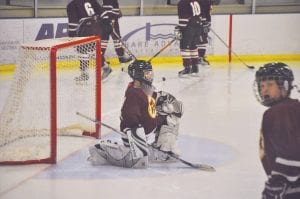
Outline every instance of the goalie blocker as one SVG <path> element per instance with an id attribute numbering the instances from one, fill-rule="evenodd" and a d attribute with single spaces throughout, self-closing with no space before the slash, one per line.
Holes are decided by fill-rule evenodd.
<path id="1" fill-rule="evenodd" d="M 108 163 L 117 166 L 132 168 L 147 168 L 149 161 L 166 161 L 170 160 L 170 155 L 178 157 L 179 153 L 177 147 L 177 140 L 179 124 L 179 119 L 183 113 L 182 102 L 178 101 L 175 97 L 168 93 L 162 91 L 158 92 L 154 92 L 152 85 L 153 77 L 151 64 L 145 61 L 137 60 L 128 66 L 128 73 L 134 82 L 130 82 L 125 94 L 125 100 L 121 112 L 121 120 L 122 144 L 114 143 L 109 140 L 102 140 L 97 144 L 89 148 L 90 156 L 88 159 L 94 165 L 106 164 Z"/>

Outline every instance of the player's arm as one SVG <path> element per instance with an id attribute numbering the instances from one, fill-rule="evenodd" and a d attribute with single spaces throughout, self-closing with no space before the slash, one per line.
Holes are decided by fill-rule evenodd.
<path id="1" fill-rule="evenodd" d="M 200 1 L 201 16 L 203 21 L 210 22 L 211 22 L 211 18 L 210 11 L 211 9 L 210 0 L 204 0 Z"/>
<path id="2" fill-rule="evenodd" d="M 210 30 L 211 26 L 211 18 L 210 11 L 211 9 L 210 0 L 206 0 L 199 2 L 202 4 L 200 5 L 201 11 L 201 17 L 202 23 L 203 31 L 206 35 Z"/>
<path id="3" fill-rule="evenodd" d="M 77 32 L 79 25 L 79 19 L 77 14 L 77 10 L 75 5 L 74 2 L 72 2 L 68 4 L 67 8 L 68 24 L 68 33 L 69 37 L 73 37 L 77 36 L 76 32 Z"/>
<path id="4" fill-rule="evenodd" d="M 122 17 L 122 16 L 119 6 L 118 0 L 111 0 L 112 8 L 112 20 L 116 20 L 121 17 Z"/>
<path id="5" fill-rule="evenodd" d="M 125 98 L 121 112 L 121 130 L 125 129 L 126 128 L 138 128 L 141 115 L 140 109 L 138 105 L 138 101 L 137 101 L 136 97 L 130 96 L 126 96 L 126 98 Z"/>
<path id="6" fill-rule="evenodd" d="M 188 13 L 189 9 L 190 10 L 189 6 L 187 6 L 187 4 L 183 2 L 183 3 L 178 4 L 178 21 L 179 19 L 178 24 L 179 28 L 182 29 L 186 27 L 190 18 L 189 14 Z"/>
<path id="7" fill-rule="evenodd" d="M 108 19 L 112 20 L 114 14 L 113 13 L 113 1 L 111 0 L 103 0 L 103 6 L 102 4 L 103 10 L 103 14 L 102 12 L 101 16 L 103 19 Z"/>
<path id="8" fill-rule="evenodd" d="M 268 180 L 262 195 L 266 196 L 273 195 L 278 196 L 286 191 L 286 183 L 290 184 L 294 184 L 300 180 L 299 174 L 300 172 L 300 160 L 299 151 L 295 150 L 295 149 L 299 148 L 299 143 L 297 143 L 295 133 L 293 136 L 293 127 L 289 125 L 291 123 L 285 123 L 287 116 L 281 113 L 280 116 L 278 113 L 266 111 L 264 115 L 263 120 L 262 126 L 263 134 L 263 140 L 264 145 L 263 147 L 265 156 L 262 160 L 263 165 L 266 172 L 268 176 Z"/>

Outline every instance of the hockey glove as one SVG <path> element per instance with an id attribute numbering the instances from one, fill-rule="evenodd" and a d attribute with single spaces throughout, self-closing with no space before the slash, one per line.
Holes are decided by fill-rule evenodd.
<path id="1" fill-rule="evenodd" d="M 179 26 L 176 26 L 174 30 L 174 36 L 177 40 L 181 40 L 182 38 L 182 32 Z"/>
<path id="2" fill-rule="evenodd" d="M 277 184 L 268 182 L 265 183 L 265 188 L 262 194 L 262 199 L 284 199 L 286 194 L 287 186 L 285 183 L 281 184 Z"/>
<path id="3" fill-rule="evenodd" d="M 211 23 L 206 21 L 204 21 L 202 27 L 203 25 L 203 32 L 206 34 L 208 34 L 210 30 L 211 26 Z"/>

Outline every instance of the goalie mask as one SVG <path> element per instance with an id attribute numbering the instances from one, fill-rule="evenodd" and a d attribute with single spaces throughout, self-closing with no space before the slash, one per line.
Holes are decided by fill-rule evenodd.
<path id="1" fill-rule="evenodd" d="M 153 73 L 152 66 L 150 63 L 143 60 L 136 60 L 128 66 L 128 73 L 130 77 L 134 80 L 137 80 L 147 85 L 151 86 L 153 81 Z"/>
<path id="2" fill-rule="evenodd" d="M 294 79 L 293 73 L 291 69 L 285 64 L 280 62 L 276 62 L 274 63 L 268 63 L 259 68 L 255 75 L 254 88 L 255 95 L 258 101 L 263 105 L 268 106 L 268 107 L 273 105 L 277 102 L 289 96 L 292 88 L 293 88 L 292 83 Z M 268 82 L 272 81 L 273 80 L 277 84 L 280 91 L 280 92 L 279 96 L 275 98 L 270 96 L 269 94 L 264 94 L 262 90 L 263 86 L 268 86 Z"/>

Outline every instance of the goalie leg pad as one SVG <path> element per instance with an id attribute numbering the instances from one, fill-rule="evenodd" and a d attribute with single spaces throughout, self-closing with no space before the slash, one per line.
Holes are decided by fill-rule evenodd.
<path id="1" fill-rule="evenodd" d="M 166 125 L 162 125 L 161 130 L 160 128 L 159 134 L 157 140 L 155 144 L 156 147 L 160 148 L 160 150 L 174 153 L 175 154 L 179 154 L 179 149 L 178 151 L 176 140 L 177 142 L 178 132 L 178 125 L 174 126 Z"/>
<path id="2" fill-rule="evenodd" d="M 164 161 L 169 160 L 169 156 L 166 154 L 168 153 L 172 154 L 176 156 L 179 156 L 179 151 L 177 145 L 177 141 L 179 125 L 176 115 L 175 117 L 174 115 L 172 120 L 172 116 L 167 116 L 168 125 L 162 125 L 159 132 L 158 131 L 158 136 L 156 141 L 153 145 L 153 147 L 158 149 L 160 150 L 155 149 L 151 151 L 151 161 L 155 160 L 156 161 Z M 168 152 L 166 153 L 163 152 Z"/>
<path id="3" fill-rule="evenodd" d="M 109 140 L 102 140 L 93 147 L 97 149 L 95 154 L 95 149 L 90 149 L 91 158 L 89 158 L 95 166 L 99 162 L 103 163 L 103 158 L 109 163 L 113 165 L 122 167 L 131 168 L 146 168 L 148 165 L 148 153 L 149 153 L 146 141 L 146 137 L 144 132 L 142 129 L 136 130 L 138 129 L 126 129 L 126 134 L 122 135 L 122 139 L 125 145 L 116 144 L 118 143 L 113 143 Z M 102 161 L 98 160 L 102 158 Z M 102 156 L 101 157 L 96 156 Z"/>
<path id="4" fill-rule="evenodd" d="M 169 152 L 165 152 L 160 150 L 161 149 L 154 147 L 156 146 L 154 146 L 149 149 L 149 161 L 153 163 L 159 163 L 163 162 L 168 163 L 175 162 L 178 161 L 174 158 L 170 157 Z"/>
<path id="5" fill-rule="evenodd" d="M 98 147 L 95 147 L 98 145 L 93 146 L 89 147 L 89 153 L 90 155 L 87 160 L 94 166 L 103 165 L 107 164 L 107 160 L 101 155 L 101 151 L 99 151 Z"/>
<path id="6" fill-rule="evenodd" d="M 124 142 L 124 145 L 127 146 L 129 145 L 130 150 L 132 154 L 133 159 L 136 159 L 141 158 L 145 156 L 148 156 L 149 151 L 148 150 L 148 146 L 146 140 L 146 136 L 143 129 L 144 128 L 130 129 L 129 128 L 124 130 L 126 133 L 127 138 L 128 142 Z"/>
<path id="7" fill-rule="evenodd" d="M 146 168 L 148 165 L 148 158 L 147 156 L 136 159 L 133 159 L 132 152 L 131 154 L 130 148 L 126 147 L 123 145 L 112 143 L 108 140 L 101 140 L 99 144 L 97 144 L 94 146 L 90 147 L 89 151 L 91 156 L 87 160 L 91 161 L 92 165 L 103 165 L 108 163 L 112 165 L 117 166 L 129 168 Z"/>

